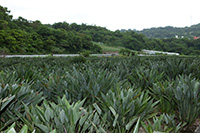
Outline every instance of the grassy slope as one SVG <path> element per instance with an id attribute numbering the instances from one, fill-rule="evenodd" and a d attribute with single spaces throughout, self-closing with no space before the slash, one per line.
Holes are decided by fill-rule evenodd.
<path id="1" fill-rule="evenodd" d="M 125 47 L 119 46 L 109 46 L 102 43 L 93 42 L 96 44 L 101 47 L 103 52 L 119 52 L 121 48 L 122 49 L 127 49 Z M 132 50 L 130 51 L 137 52 L 133 50 Z"/>
<path id="2" fill-rule="evenodd" d="M 104 44 L 95 42 L 94 43 L 101 47 L 103 52 L 118 52 L 121 50 L 119 49 L 125 48 L 120 46 L 113 47 L 115 46 L 108 46 Z"/>

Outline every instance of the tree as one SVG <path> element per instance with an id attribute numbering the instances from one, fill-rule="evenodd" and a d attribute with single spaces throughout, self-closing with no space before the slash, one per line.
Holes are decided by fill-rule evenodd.
<path id="1" fill-rule="evenodd" d="M 2 7 L 0 4 L 0 20 L 3 20 L 9 22 L 12 20 L 12 15 L 9 15 L 10 11 L 5 7 Z"/>
<path id="2" fill-rule="evenodd" d="M 4 20 L 0 20 L 0 30 L 6 30 L 7 26 L 8 26 L 8 22 Z"/>

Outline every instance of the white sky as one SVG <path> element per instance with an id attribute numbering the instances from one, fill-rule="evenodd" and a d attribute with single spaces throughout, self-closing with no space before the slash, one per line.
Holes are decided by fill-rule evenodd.
<path id="1" fill-rule="evenodd" d="M 95 25 L 105 27 L 111 30 L 124 29 L 134 29 L 141 30 L 145 28 L 171 26 L 178 27 L 182 27 L 189 26 L 192 24 L 196 24 L 200 23 L 200 10 L 199 6 L 200 4 L 200 0 L 97 0 L 36 0 L 0 0 L 0 5 L 8 8 L 12 12 L 10 14 L 15 18 L 21 16 L 26 19 L 35 21 L 36 20 L 40 20 L 44 24 L 52 24 L 56 22 L 61 22 L 65 21 L 69 23 L 73 23 L 74 22 L 78 24 L 82 23 Z"/>

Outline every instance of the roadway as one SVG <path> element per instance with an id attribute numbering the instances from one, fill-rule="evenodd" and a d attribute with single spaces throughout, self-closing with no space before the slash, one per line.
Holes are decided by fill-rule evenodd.
<path id="1" fill-rule="evenodd" d="M 47 56 L 51 57 L 49 56 L 58 57 L 70 57 L 79 56 L 79 54 L 55 54 L 51 55 L 0 55 L 0 57 L 4 57 L 8 58 L 19 57 L 23 58 L 28 57 L 49 57 Z M 105 56 L 115 56 L 120 54 L 90 54 L 90 56 L 100 56 L 98 57 Z"/>

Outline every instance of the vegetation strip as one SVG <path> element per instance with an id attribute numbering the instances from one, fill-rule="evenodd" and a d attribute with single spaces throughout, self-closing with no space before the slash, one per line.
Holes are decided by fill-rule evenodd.
<path id="1" fill-rule="evenodd" d="M 200 59 L 195 57 L 160 56 L 148 57 L 90 57 L 86 58 L 81 56 L 79 57 L 60 57 L 32 58 L 2 58 L 0 61 L 0 131 L 32 132 L 102 132 L 184 132 L 194 132 L 197 127 L 200 116 Z"/>

